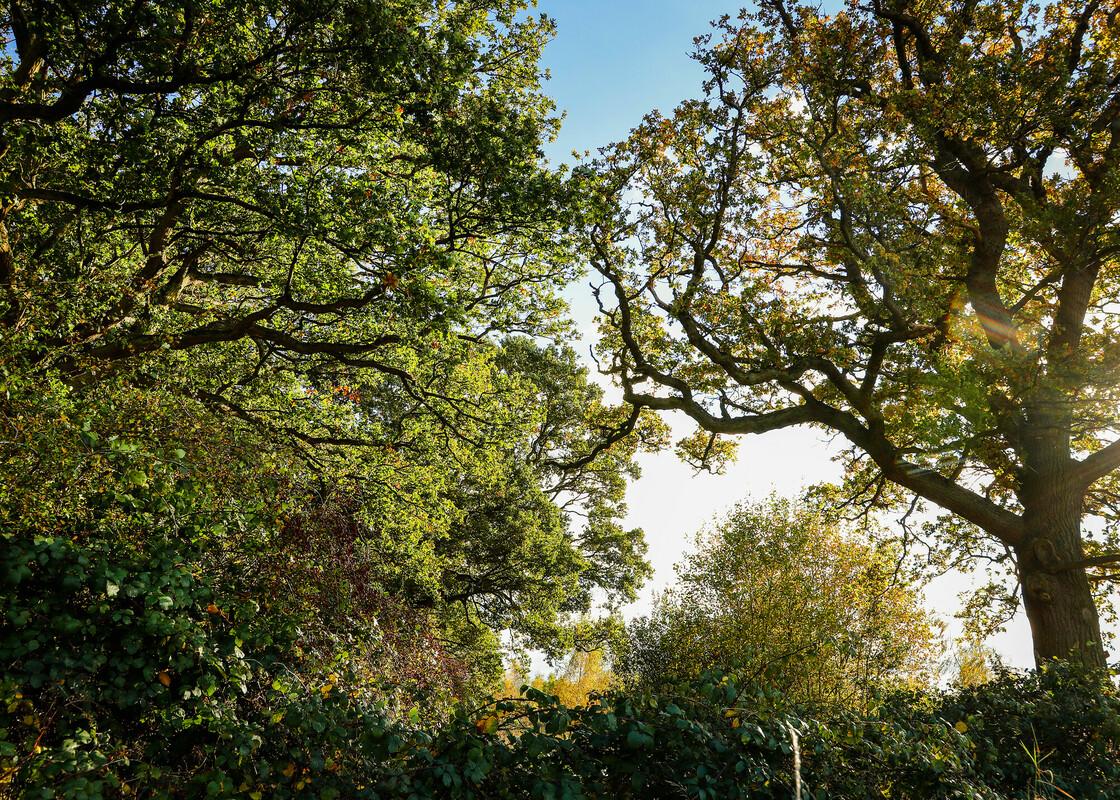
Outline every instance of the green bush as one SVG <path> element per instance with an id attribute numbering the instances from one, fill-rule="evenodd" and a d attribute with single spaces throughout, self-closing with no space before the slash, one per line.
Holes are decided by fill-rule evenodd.
<path id="1" fill-rule="evenodd" d="M 793 750 L 790 728 L 799 734 L 803 796 L 816 800 L 882 797 L 921 800 L 936 798 L 1070 798 L 1092 800 L 1116 797 L 1120 781 L 1120 695 L 1111 683 L 1058 666 L 1027 675 L 1005 675 L 988 686 L 945 693 L 892 694 L 868 717 L 843 710 L 826 719 L 806 719 L 787 712 L 761 711 L 779 706 L 762 690 L 743 692 L 732 680 L 711 678 L 661 694 L 611 694 L 585 709 L 564 708 L 552 697 L 531 690 L 523 702 L 499 702 L 472 720 L 460 720 L 419 751 L 422 797 L 505 798 L 791 798 L 793 791 Z"/>
<path id="2" fill-rule="evenodd" d="M 975 747 L 974 760 L 985 783 L 1008 797 L 1026 798 L 1035 796 L 1073 797 L 1077 800 L 1109 800 L 1120 796 L 1120 694 L 1114 684 L 1060 666 L 1024 675 L 1004 675 L 992 683 L 941 696 L 936 711 L 943 719 L 964 721 Z M 906 698 L 898 698 L 892 712 L 902 718 L 907 710 Z"/>
<path id="3" fill-rule="evenodd" d="M 228 527 L 237 527 L 240 539 L 253 539 L 253 528 L 269 524 L 248 512 L 215 512 L 213 499 L 183 471 L 159 460 L 141 465 L 128 446 L 114 444 L 107 455 L 120 479 L 97 495 L 85 521 L 61 521 L 50 531 L 8 530 L 0 537 L 0 593 L 4 608 L 0 641 L 0 790 L 22 797 L 97 798 L 115 796 L 282 796 L 321 781 L 325 798 L 354 788 L 353 779 L 380 764 L 404 741 L 390 732 L 384 705 L 340 663 L 334 664 L 302 651 L 299 608 L 261 597 L 241 560 L 222 550 Z"/>
<path id="4" fill-rule="evenodd" d="M 540 690 L 457 713 L 438 725 L 398 702 L 392 688 L 377 683 L 346 648 L 307 649 L 304 628 L 316 624 L 298 604 L 265 594 L 253 573 L 254 561 L 224 547 L 233 528 L 240 543 L 263 540 L 274 521 L 268 514 L 224 509 L 172 458 L 141 461 L 127 446 L 113 445 L 105 456 L 117 480 L 93 497 L 83 517 L 0 534 L 0 664 L 0 793 L 29 798 L 188 797 L 452 798 L 790 798 L 794 781 L 792 731 L 798 734 L 805 798 L 1072 798 L 1094 800 L 1115 797 L 1120 783 L 1120 695 L 1110 682 L 1057 666 L 1028 675 L 1005 675 L 985 686 L 948 692 L 896 694 L 882 699 L 869 716 L 844 709 L 813 717 L 766 691 L 714 675 L 650 692 L 608 692 L 586 707 L 570 708 Z"/>

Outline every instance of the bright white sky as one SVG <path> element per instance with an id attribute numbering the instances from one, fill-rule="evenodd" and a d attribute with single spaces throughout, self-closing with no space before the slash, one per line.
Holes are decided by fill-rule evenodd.
<path id="1" fill-rule="evenodd" d="M 623 138 L 645 113 L 656 108 L 667 112 L 683 99 L 697 95 L 702 78 L 700 68 L 688 58 L 693 37 L 707 30 L 707 22 L 723 13 L 735 13 L 736 6 L 712 0 L 539 0 L 539 10 L 558 21 L 558 37 L 546 49 L 544 63 L 553 76 L 545 88 L 567 115 L 559 140 L 547 150 L 553 162 L 571 162 L 570 152 L 591 150 Z M 628 617 L 648 611 L 652 593 L 672 582 L 674 567 L 697 530 L 745 498 L 761 499 L 773 491 L 792 497 L 811 484 L 838 478 L 839 468 L 831 459 L 836 450 L 818 432 L 801 428 L 742 439 L 737 462 L 722 476 L 696 475 L 670 451 L 640 457 L 643 475 L 629 490 L 627 526 L 644 528 L 655 573 L 639 601 L 624 611 Z M 1029 630 L 1021 615 L 1007 632 L 990 642 L 1010 666 L 1026 667 L 1032 664 Z M 955 628 L 952 616 L 959 606 L 958 594 L 968 585 L 964 576 L 950 575 L 935 582 L 927 592 L 927 603 Z M 573 286 L 569 292 L 573 312 L 590 337 L 594 310 L 587 286 Z M 681 437 L 691 430 L 685 419 L 669 420 Z M 590 342 L 586 338 L 581 349 L 586 353 Z"/>

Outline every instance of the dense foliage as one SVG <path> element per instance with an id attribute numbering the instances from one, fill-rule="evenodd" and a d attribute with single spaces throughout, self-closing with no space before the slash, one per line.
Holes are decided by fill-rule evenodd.
<path id="1" fill-rule="evenodd" d="M 485 627 L 470 619 L 445 618 L 440 626 L 404 607 L 377 582 L 338 574 L 339 564 L 286 556 L 275 544 L 281 525 L 270 505 L 226 507 L 226 497 L 190 469 L 181 451 L 153 454 L 119 440 L 104 442 L 87 430 L 81 448 L 119 480 L 90 494 L 85 515 L 12 523 L 2 532 L 0 655 L 6 668 L 0 686 L 0 786 L 21 796 L 97 797 L 125 795 L 144 788 L 181 795 L 272 796 L 279 786 L 301 789 L 301 776 L 313 773 L 346 781 L 369 780 L 390 767 L 403 742 L 448 713 L 451 700 L 479 695 L 489 688 L 486 659 L 493 658 Z M 448 639 L 484 637 L 481 646 Z"/>
<path id="2" fill-rule="evenodd" d="M 1033 360 L 1026 335 L 1090 301 L 1084 292 L 1113 262 L 1116 130 L 1114 16 L 1055 2 L 1038 30 L 1010 3 L 971 4 L 983 65 L 952 43 L 953 17 L 874 5 L 831 20 L 770 2 L 756 30 L 723 22 L 727 39 L 702 51 L 713 95 L 669 120 L 650 118 L 589 183 L 547 168 L 540 151 L 559 123 L 540 86 L 539 56 L 553 26 L 519 0 L 7 0 L 0 10 L 0 796 L 34 798 L 464 798 L 788 797 L 799 779 L 808 798 L 1104 798 L 1120 781 L 1120 695 L 1100 674 L 1055 667 L 1024 677 L 970 670 L 970 689 L 883 695 L 883 687 L 917 670 L 929 623 L 888 567 L 895 551 L 858 545 L 798 511 L 738 511 L 682 570 L 683 587 L 658 607 L 665 630 L 632 655 L 645 680 L 611 689 L 602 649 L 619 622 L 589 612 L 631 600 L 649 571 L 641 532 L 620 525 L 639 447 L 662 445 L 663 425 L 644 411 L 682 407 L 714 432 L 763 429 L 757 419 L 833 424 L 872 458 L 850 460 L 857 498 L 891 505 L 890 479 L 962 514 L 1059 577 L 1024 579 L 1029 599 L 1098 563 L 1048 563 L 1050 539 L 1028 526 L 1034 495 L 1013 485 L 1018 438 L 1001 451 L 992 435 L 1034 437 L 1040 398 L 1055 409 L 1086 401 L 1097 416 L 1063 430 L 1088 458 L 1062 461 L 1087 488 L 1110 469 L 1114 448 L 1100 448 L 1113 386 L 1069 367 L 1073 346 Z M 962 72 L 968 93 L 1010 63 L 1010 83 L 1055 88 L 1046 109 L 1072 110 L 1067 127 L 1046 116 L 982 170 L 974 149 L 961 149 L 968 181 L 990 181 L 1009 203 L 1010 286 L 1044 275 L 1015 308 L 1026 316 L 1005 348 L 990 294 L 970 295 L 983 324 L 963 325 L 952 276 L 990 235 L 926 236 L 986 212 L 923 147 L 967 129 L 983 104 L 938 129 L 923 101 L 960 102 L 947 75 Z M 629 402 L 613 407 L 575 356 L 560 291 L 579 272 L 574 218 L 599 220 L 587 241 L 619 304 L 606 310 L 606 353 Z M 515 698 L 494 699 L 504 644 L 575 654 L 563 674 Z M 758 238 L 782 257 L 728 267 L 722 233 Z M 1083 326 L 1108 367 L 1111 320 L 1101 308 Z M 868 46 L 869 61 L 841 59 L 834 75 L 809 69 L 854 42 Z M 685 442 L 683 452 L 705 465 L 726 452 L 713 436 Z M 638 256 L 667 270 L 649 277 L 611 260 L 653 240 Z M 816 278 L 845 285 L 851 307 L 836 317 Z M 1040 172 L 1059 148 L 1073 160 L 1073 176 Z M 611 192 L 657 199 L 634 218 Z M 950 315 L 935 334 L 920 321 L 949 302 Z M 899 279 L 936 276 L 951 271 L 938 291 Z M 759 168 L 782 189 L 755 198 Z M 745 672 L 742 682 L 700 673 L 709 666 Z M 1007 137 L 998 114 L 979 148 Z M 636 392 L 641 382 L 671 387 L 673 398 Z M 664 332 L 669 317 L 686 332 L 687 347 Z M 888 69 L 890 36 L 901 48 L 896 76 Z M 692 258 L 689 278 L 673 270 L 679 251 Z M 969 456 L 950 469 L 941 462 L 956 446 Z M 712 199 L 708 156 L 724 179 Z M 902 115 L 902 133 L 875 124 Z M 851 219 L 829 217 L 825 195 Z M 919 229 L 896 219 L 920 209 Z M 988 480 L 983 499 L 964 480 Z M 948 529 L 969 550 L 972 532 Z"/>
<path id="3" fill-rule="evenodd" d="M 0 526 L 25 538 L 77 527 L 107 537 L 100 499 L 124 491 L 163 458 L 188 469 L 210 499 L 196 513 L 256 514 L 275 523 L 255 530 L 226 523 L 226 538 L 197 543 L 237 558 L 251 552 L 259 591 L 295 598 L 313 611 L 323 647 L 335 630 L 376 626 L 402 649 L 394 663 L 401 685 L 446 676 L 445 689 L 478 692 L 500 675 L 498 631 L 550 650 L 602 638 L 608 625 L 570 625 L 597 600 L 625 601 L 647 575 L 641 532 L 619 527 L 634 441 L 601 453 L 600 433 L 627 417 L 609 406 L 561 339 L 570 331 L 558 293 L 574 273 L 560 222 L 565 194 L 560 175 L 544 168 L 539 147 L 556 129 L 550 101 L 540 93 L 537 60 L 552 27 L 517 1 L 436 5 L 424 2 L 156 2 L 91 4 L 8 2 L 0 12 L 0 121 Z M 423 640 L 459 664 L 457 670 L 427 670 L 407 654 Z M 107 455 L 125 443 L 147 456 L 124 472 Z"/>
<path id="4" fill-rule="evenodd" d="M 719 668 L 779 687 L 785 700 L 805 705 L 858 706 L 869 701 L 868 693 L 892 684 L 928 685 L 938 656 L 936 625 L 921 605 L 920 588 L 909 581 L 900 555 L 840 534 L 835 524 L 826 523 L 819 509 L 774 498 L 755 505 L 741 505 L 697 537 L 695 548 L 676 566 L 677 582 L 657 597 L 651 614 L 628 623 L 626 641 L 614 665 L 618 676 L 653 688 Z"/>
<path id="5" fill-rule="evenodd" d="M 501 674 L 500 634 L 554 651 L 599 642 L 614 625 L 585 619 L 591 603 L 630 599 L 648 571 L 641 533 L 619 526 L 636 439 L 604 453 L 600 434 L 634 415 L 609 407 L 562 339 L 570 330 L 558 292 L 575 272 L 561 223 L 566 190 L 539 150 L 557 127 L 537 63 L 552 24 L 515 0 L 482 3 L 374 2 L 21 2 L 0 7 L 0 528 L 2 532 L 3 790 L 72 797 L 126 794 L 143 785 L 184 794 L 271 795 L 279 784 L 299 786 L 303 770 L 368 774 L 398 747 L 381 736 L 390 724 L 432 724 L 457 701 L 485 696 Z"/>
<path id="6" fill-rule="evenodd" d="M 702 95 L 664 115 L 654 112 L 589 170 L 600 201 L 586 219 L 586 255 L 602 276 L 603 358 L 634 407 L 684 412 L 699 428 L 683 449 L 695 460 L 712 464 L 731 455 L 734 437 L 802 425 L 828 430 L 846 445 L 846 508 L 869 513 L 888 508 L 944 515 L 923 528 L 911 513 L 908 545 L 929 549 L 931 561 L 962 567 L 990 565 L 992 581 L 976 605 L 996 627 L 1022 602 L 1040 659 L 1073 657 L 1099 667 L 1106 662 L 1097 612 L 1120 558 L 1116 535 L 1118 355 L 1115 299 L 1120 248 L 1120 20 L 1113 2 L 989 0 L 851 0 L 837 13 L 787 0 L 760 0 L 756 12 L 719 20 L 715 33 L 698 39 L 696 57 L 707 73 Z"/>
<path id="7" fill-rule="evenodd" d="M 392 715 L 382 694 L 350 663 L 293 663 L 300 619 L 293 613 L 284 627 L 254 601 L 219 591 L 198 571 L 205 558 L 191 559 L 191 540 L 215 534 L 202 520 L 168 536 L 109 548 L 71 536 L 41 537 L 6 550 L 4 591 L 18 585 L 21 600 L 9 610 L 2 654 L 11 665 L 2 687 L 0 762 L 7 788 L 24 797 L 100 798 L 125 796 L 507 798 L 789 798 L 794 784 L 794 734 L 804 797 L 854 800 L 874 796 L 910 799 L 943 798 L 1107 800 L 1120 779 L 1120 696 L 1109 682 L 1055 667 L 1027 676 L 1006 675 L 982 687 L 951 692 L 889 695 L 863 714 L 838 709 L 808 717 L 770 690 L 715 677 L 662 686 L 659 692 L 608 693 L 579 708 L 533 688 L 521 699 L 495 701 L 434 728 L 420 724 L 417 715 Z M 147 500 L 115 499 L 128 513 L 161 522 L 181 514 L 193 488 L 155 478 L 160 489 Z"/>

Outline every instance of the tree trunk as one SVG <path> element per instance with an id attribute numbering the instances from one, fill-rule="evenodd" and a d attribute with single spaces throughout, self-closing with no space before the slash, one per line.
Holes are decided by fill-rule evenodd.
<path id="1" fill-rule="evenodd" d="M 1101 636 L 1099 616 L 1084 567 L 1062 567 L 1084 559 L 1081 541 L 1081 497 L 1074 491 L 1053 491 L 1056 487 L 1050 487 L 1036 502 L 1027 504 L 1024 516 L 1028 534 L 1023 545 L 1016 550 L 1025 611 L 1031 627 L 1036 665 L 1040 666 L 1047 661 L 1061 659 L 1079 663 L 1091 668 L 1106 667 L 1106 657 Z"/>

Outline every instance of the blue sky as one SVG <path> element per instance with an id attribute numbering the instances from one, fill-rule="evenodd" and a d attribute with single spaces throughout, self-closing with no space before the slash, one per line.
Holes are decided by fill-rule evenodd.
<path id="1" fill-rule="evenodd" d="M 544 88 L 567 114 L 559 139 L 551 145 L 547 153 L 553 161 L 570 161 L 569 152 L 590 150 L 625 137 L 647 112 L 656 108 L 668 111 L 684 98 L 697 94 L 702 78 L 702 69 L 689 58 L 693 37 L 709 30 L 709 21 L 736 8 L 718 0 L 539 0 L 538 11 L 555 19 L 559 30 L 557 38 L 545 48 L 544 65 L 553 75 Z"/>

